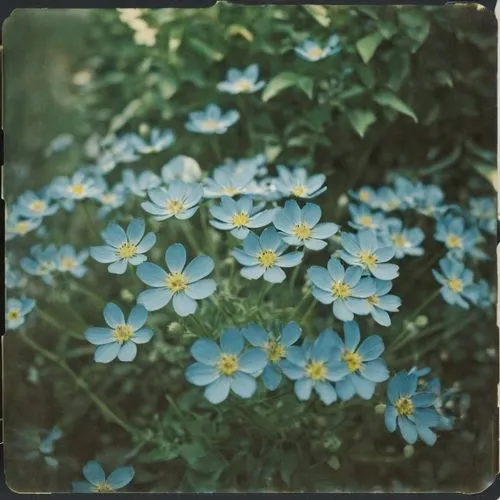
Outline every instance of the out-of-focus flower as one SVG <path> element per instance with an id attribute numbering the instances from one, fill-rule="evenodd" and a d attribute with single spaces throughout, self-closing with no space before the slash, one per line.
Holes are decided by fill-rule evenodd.
<path id="1" fill-rule="evenodd" d="M 83 475 L 87 482 L 74 482 L 72 486 L 75 493 L 110 493 L 122 488 L 129 484 L 132 480 L 135 474 L 133 467 L 128 466 L 115 469 L 107 478 L 103 469 L 99 463 L 95 461 L 90 461 L 83 467 Z"/>
<path id="2" fill-rule="evenodd" d="M 6 326 L 6 330 L 13 330 L 17 329 L 24 324 L 26 315 L 28 315 L 34 308 L 36 304 L 35 300 L 31 299 L 26 299 L 8 298 L 6 303 L 5 322 Z"/>
<path id="3" fill-rule="evenodd" d="M 248 93 L 253 93 L 261 89 L 265 85 L 265 81 L 258 81 L 259 75 L 259 69 L 257 64 L 253 64 L 241 71 L 233 68 L 228 70 L 226 81 L 221 82 L 217 85 L 217 89 L 221 91 L 233 94 Z"/>
<path id="4" fill-rule="evenodd" d="M 316 62 L 326 58 L 327 57 L 339 53 L 342 49 L 338 35 L 332 35 L 325 46 L 323 47 L 315 41 L 307 40 L 300 46 L 294 49 L 296 54 L 303 59 L 312 62 Z"/>
<path id="5" fill-rule="evenodd" d="M 239 112 L 235 110 L 231 110 L 223 113 L 220 107 L 215 104 L 209 104 L 204 111 L 191 112 L 189 115 L 189 119 L 186 125 L 186 129 L 192 132 L 207 134 L 223 134 L 233 125 L 239 120 L 240 116 Z"/>
<path id="6" fill-rule="evenodd" d="M 307 199 L 316 197 L 328 189 L 324 185 L 326 180 L 326 176 L 322 174 L 316 174 L 309 177 L 305 168 L 300 167 L 290 168 L 283 165 L 277 165 L 278 178 L 273 181 L 277 189 L 281 192 L 283 196 L 293 196 L 298 198 Z"/>
<path id="7" fill-rule="evenodd" d="M 182 155 L 178 155 L 172 159 L 162 167 L 161 174 L 164 182 L 168 184 L 173 181 L 178 180 L 189 183 L 193 183 L 199 181 L 202 176 L 202 171 L 198 162 L 193 158 Z"/>

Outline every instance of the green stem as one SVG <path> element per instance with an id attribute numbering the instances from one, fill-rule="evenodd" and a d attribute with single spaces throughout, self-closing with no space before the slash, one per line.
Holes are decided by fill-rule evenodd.
<path id="1" fill-rule="evenodd" d="M 234 321 L 232 313 L 230 312 L 219 298 L 213 295 L 212 294 L 211 299 L 212 301 L 218 310 L 220 310 L 230 321 Z"/>
<path id="2" fill-rule="evenodd" d="M 298 275 L 300 271 L 301 266 L 296 266 L 293 271 L 290 282 L 290 289 L 293 291 Z"/>
<path id="3" fill-rule="evenodd" d="M 95 221 L 95 217 L 92 217 L 92 216 L 89 210 L 89 206 L 87 205 L 86 201 L 83 201 L 82 205 L 86 215 L 87 223 L 92 233 L 99 239 L 101 238 L 100 234 L 96 228 Z"/>
<path id="4" fill-rule="evenodd" d="M 62 325 L 49 313 L 37 307 L 37 312 L 41 319 L 45 321 L 46 323 L 50 324 L 63 332 L 68 335 L 76 339 L 80 340 L 84 339 L 82 335 Z"/>
<path id="5" fill-rule="evenodd" d="M 178 221 L 178 225 L 183 233 L 188 243 L 192 250 L 196 252 L 199 248 L 200 246 L 199 244 L 193 236 L 193 226 L 190 224 L 186 224 L 185 221 Z"/>
<path id="6" fill-rule="evenodd" d="M 298 303 L 293 310 L 290 316 L 291 319 L 293 319 L 299 311 L 300 309 L 310 296 L 311 295 L 311 291 L 308 289 L 301 300 Z"/>
<path id="7" fill-rule="evenodd" d="M 75 281 L 72 281 L 73 286 L 77 288 L 77 290 L 81 292 L 101 305 L 106 305 L 107 301 L 88 288 L 80 281 L 79 281 L 73 280 Z"/>
<path id="8" fill-rule="evenodd" d="M 222 163 L 222 154 L 220 149 L 220 145 L 217 137 L 215 136 L 213 136 L 211 142 L 212 143 L 215 155 L 216 161 L 220 163 L 221 161 Z"/>
<path id="9" fill-rule="evenodd" d="M 302 323 L 305 323 L 308 318 L 312 313 L 314 310 L 316 306 L 316 302 L 317 301 L 313 300 L 310 305 L 308 309 L 304 315 L 302 319 Z"/>
<path id="10" fill-rule="evenodd" d="M 201 333 L 202 336 L 206 336 L 210 337 L 210 335 L 209 333 L 199 319 L 193 314 L 188 317 L 196 324 L 198 329 Z"/>

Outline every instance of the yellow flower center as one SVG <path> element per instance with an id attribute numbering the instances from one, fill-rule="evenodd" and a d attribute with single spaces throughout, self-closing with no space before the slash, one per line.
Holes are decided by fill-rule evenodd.
<path id="1" fill-rule="evenodd" d="M 168 275 L 166 281 L 166 287 L 174 293 L 182 292 L 186 289 L 188 285 L 188 281 L 184 274 L 180 272 L 175 272 Z"/>
<path id="2" fill-rule="evenodd" d="M 230 376 L 234 374 L 238 370 L 239 366 L 238 358 L 236 356 L 228 354 L 221 354 L 221 355 L 217 364 L 217 368 L 223 375 Z"/>
<path id="3" fill-rule="evenodd" d="M 105 204 L 112 204 L 115 200 L 116 199 L 115 195 L 111 194 L 107 194 L 102 197 L 102 203 Z"/>
<path id="4" fill-rule="evenodd" d="M 75 259 L 72 257 L 66 257 L 61 260 L 60 267 L 63 270 L 69 270 L 75 268 L 77 264 Z"/>
<path id="5" fill-rule="evenodd" d="M 401 248 L 405 247 L 408 243 L 408 240 L 402 233 L 392 234 L 391 238 L 393 242 L 396 247 Z"/>
<path id="6" fill-rule="evenodd" d="M 396 401 L 395 405 L 394 405 L 397 412 L 400 416 L 410 416 L 413 414 L 414 410 L 414 406 L 410 398 L 406 397 L 401 397 Z"/>
<path id="7" fill-rule="evenodd" d="M 360 263 L 368 267 L 370 267 L 376 264 L 377 264 L 378 260 L 376 256 L 376 255 L 371 252 L 367 251 L 361 251 L 358 256 Z"/>
<path id="8" fill-rule="evenodd" d="M 184 210 L 184 203 L 180 200 L 175 200 L 171 199 L 166 202 L 166 206 L 167 210 L 168 211 L 174 214 L 177 214 Z"/>
<path id="9" fill-rule="evenodd" d="M 71 194 L 76 197 L 82 197 L 85 193 L 85 186 L 81 184 L 75 184 L 69 187 L 69 189 Z"/>
<path id="10" fill-rule="evenodd" d="M 373 296 L 368 297 L 367 301 L 368 299 L 369 304 L 374 305 L 378 304 L 379 300 L 379 297 L 376 295 L 371 295 Z"/>
<path id="11" fill-rule="evenodd" d="M 228 195 L 229 196 L 233 196 L 239 193 L 239 190 L 231 186 L 224 186 L 222 190 L 224 194 Z"/>
<path id="12" fill-rule="evenodd" d="M 462 238 L 453 234 L 450 234 L 447 238 L 446 243 L 449 248 L 461 248 L 462 246 Z"/>
<path id="13" fill-rule="evenodd" d="M 368 215 L 365 215 L 358 218 L 358 220 L 359 224 L 367 228 L 375 228 L 375 224 L 373 221 L 372 217 Z"/>
<path id="14" fill-rule="evenodd" d="M 301 240 L 306 240 L 310 238 L 312 233 L 312 231 L 310 227 L 303 223 L 299 223 L 293 227 L 292 232 L 295 236 Z"/>
<path id="15" fill-rule="evenodd" d="M 115 327 L 113 331 L 112 335 L 115 341 L 121 344 L 130 340 L 134 335 L 134 330 L 130 325 L 122 324 Z"/>
<path id="16" fill-rule="evenodd" d="M 234 225 L 238 228 L 240 228 L 244 226 L 248 223 L 250 219 L 249 215 L 245 212 L 241 212 L 234 215 L 231 220 Z"/>
<path id="17" fill-rule="evenodd" d="M 11 309 L 7 314 L 7 319 L 10 321 L 14 321 L 20 318 L 20 310 L 18 309 Z"/>
<path id="18" fill-rule="evenodd" d="M 383 204 L 382 203 L 382 208 L 386 210 L 392 210 L 398 208 L 400 204 L 400 201 L 398 200 L 392 200 L 388 202 Z"/>
<path id="19" fill-rule="evenodd" d="M 308 51 L 308 54 L 309 58 L 313 59 L 317 59 L 321 57 L 323 54 L 323 49 L 322 49 L 318 47 L 314 47 Z"/>
<path id="20" fill-rule="evenodd" d="M 46 204 L 44 201 L 40 200 L 34 200 L 30 205 L 30 209 L 34 212 L 39 213 L 45 210 L 46 208 Z"/>
<path id="21" fill-rule="evenodd" d="M 294 196 L 298 197 L 302 197 L 306 196 L 307 192 L 306 187 L 303 185 L 297 185 L 293 187 L 291 191 Z"/>
<path id="22" fill-rule="evenodd" d="M 358 353 L 346 350 L 343 355 L 343 360 L 346 362 L 348 370 L 351 372 L 354 372 L 360 369 L 363 359 Z"/>
<path id="23" fill-rule="evenodd" d="M 461 293 L 464 287 L 463 282 L 461 279 L 457 278 L 452 278 L 448 280 L 448 285 L 451 290 L 456 293 Z"/>
<path id="24" fill-rule="evenodd" d="M 245 79 L 241 79 L 234 83 L 234 85 L 236 90 L 240 92 L 243 92 L 251 90 L 252 86 L 251 82 L 249 80 Z"/>
<path id="25" fill-rule="evenodd" d="M 121 245 L 118 249 L 118 254 L 121 259 L 129 259 L 136 255 L 137 251 L 137 246 L 127 242 Z"/>
<path id="26" fill-rule="evenodd" d="M 324 362 L 315 362 L 311 361 L 306 365 L 305 369 L 306 375 L 310 378 L 315 381 L 322 381 L 326 379 L 327 369 Z"/>
<path id="27" fill-rule="evenodd" d="M 214 130 L 218 128 L 219 126 L 219 122 L 216 122 L 218 121 L 208 119 L 203 122 L 202 121 L 201 128 L 204 130 Z"/>
<path id="28" fill-rule="evenodd" d="M 350 286 L 341 281 L 337 281 L 332 284 L 331 291 L 334 296 L 338 299 L 345 299 L 351 296 L 352 292 L 352 290 Z"/>
<path id="29" fill-rule="evenodd" d="M 23 221 L 16 224 L 15 228 L 15 232 L 19 234 L 26 234 L 29 230 L 29 225 L 27 222 Z"/>
<path id="30" fill-rule="evenodd" d="M 257 259 L 260 264 L 266 268 L 273 266 L 277 261 L 278 258 L 277 253 L 271 250 L 261 250 L 257 255 Z"/>
<path id="31" fill-rule="evenodd" d="M 99 483 L 92 487 L 92 492 L 95 493 L 110 493 L 114 491 L 112 487 L 107 483 L 105 482 L 101 482 L 103 483 Z"/>
<path id="32" fill-rule="evenodd" d="M 271 341 L 265 345 L 268 360 L 272 363 L 276 363 L 285 357 L 285 349 L 279 342 Z"/>
<path id="33" fill-rule="evenodd" d="M 361 201 L 366 202 L 368 202 L 370 199 L 370 195 L 368 192 L 364 191 L 360 191 L 359 193 L 359 197 Z"/>

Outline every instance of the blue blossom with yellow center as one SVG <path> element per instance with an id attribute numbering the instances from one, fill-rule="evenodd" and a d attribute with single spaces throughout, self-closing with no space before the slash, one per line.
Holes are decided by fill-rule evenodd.
<path id="1" fill-rule="evenodd" d="M 190 219 L 198 209 L 200 201 L 203 195 L 203 188 L 198 184 L 188 183 L 181 181 L 172 181 L 167 189 L 162 187 L 152 189 L 148 191 L 148 195 L 151 201 L 141 202 L 141 207 L 147 212 L 153 215 L 153 218 L 158 221 L 162 221 L 174 217 L 180 220 Z"/>
<path id="2" fill-rule="evenodd" d="M 415 203 L 417 212 L 430 217 L 436 217 L 442 215 L 447 210 L 447 206 L 444 203 L 444 194 L 440 187 L 435 185 L 422 185 L 420 195 L 416 197 Z"/>
<path id="3" fill-rule="evenodd" d="M 240 272 L 243 277 L 252 280 L 262 278 L 271 283 L 280 283 L 285 280 L 286 275 L 282 268 L 287 268 L 296 266 L 302 261 L 303 253 L 296 251 L 285 253 L 289 246 L 284 242 L 276 230 L 272 227 L 267 227 L 259 237 L 255 233 L 250 232 L 243 242 L 243 249 L 238 248 L 233 250 L 232 254 L 237 261 L 244 266 Z"/>
<path id="4" fill-rule="evenodd" d="M 469 200 L 470 213 L 475 218 L 479 228 L 491 234 L 497 234 L 497 210 L 494 198 L 488 197 L 476 197 Z"/>
<path id="5" fill-rule="evenodd" d="M 122 227 L 115 223 L 111 223 L 101 232 L 101 236 L 107 245 L 90 247 L 90 254 L 97 262 L 109 264 L 108 271 L 114 274 L 124 274 L 128 265 L 136 266 L 147 260 L 145 253 L 151 249 L 156 242 L 156 235 L 152 232 L 145 234 L 145 222 L 141 219 L 134 219 L 128 224 L 126 232 Z"/>
<path id="6" fill-rule="evenodd" d="M 77 253 L 74 247 L 70 245 L 64 245 L 58 250 L 57 261 L 57 270 L 60 272 L 68 272 L 77 278 L 81 278 L 87 273 L 87 269 L 84 263 L 87 259 L 89 255 L 89 251 L 85 249 Z"/>
<path id="7" fill-rule="evenodd" d="M 189 119 L 185 126 L 187 130 L 198 133 L 207 134 L 224 134 L 233 125 L 239 120 L 240 116 L 239 112 L 235 110 L 230 110 L 224 113 L 222 111 L 220 107 L 214 104 L 210 104 L 202 111 L 193 112 L 189 113 Z"/>
<path id="8" fill-rule="evenodd" d="M 257 165 L 250 163 L 246 169 L 239 169 L 237 165 L 230 164 L 217 167 L 213 173 L 213 177 L 205 180 L 203 188 L 203 196 L 206 198 L 220 198 L 224 196 L 232 197 L 248 193 L 257 172 Z"/>
<path id="9" fill-rule="evenodd" d="M 372 309 L 367 299 L 374 294 L 376 290 L 375 281 L 370 277 L 362 277 L 363 269 L 358 266 L 352 266 L 345 269 L 338 259 L 331 257 L 326 268 L 318 266 L 311 266 L 307 272 L 307 276 L 310 282 L 313 296 L 320 302 L 324 304 L 333 304 L 332 308 L 334 316 L 342 321 L 350 321 L 354 319 L 354 315 L 368 315 Z"/>
<path id="10" fill-rule="evenodd" d="M 388 246 L 381 244 L 375 232 L 371 230 L 360 230 L 356 235 L 349 233 L 343 232 L 341 236 L 341 243 L 343 248 L 339 252 L 339 256 L 348 264 L 362 267 L 364 270 L 368 270 L 374 277 L 384 280 L 391 280 L 395 278 L 400 274 L 398 265 L 386 263 L 394 257 L 395 252 L 392 245 Z"/>
<path id="11" fill-rule="evenodd" d="M 317 41 L 309 40 L 304 41 L 301 46 L 295 48 L 294 51 L 300 58 L 310 62 L 317 62 L 326 58 L 329 56 L 339 53 L 342 49 L 340 42 L 340 38 L 336 35 L 332 35 L 328 40 L 325 46 L 321 46 Z"/>
<path id="12" fill-rule="evenodd" d="M 54 198 L 60 199 L 63 202 L 66 209 L 71 210 L 74 205 L 74 201 L 79 201 L 96 195 L 95 180 L 83 171 L 77 171 L 70 177 L 58 177 L 51 182 L 50 193 Z"/>
<path id="13" fill-rule="evenodd" d="M 144 154 L 142 155 L 162 152 L 170 146 L 174 141 L 175 137 L 171 129 L 161 130 L 157 128 L 152 128 L 149 140 L 147 143 L 140 135 L 134 135 L 132 141 L 133 147 L 137 153 Z"/>
<path id="14" fill-rule="evenodd" d="M 273 335 L 268 332 L 260 325 L 253 323 L 242 329 L 242 334 L 251 345 L 262 350 L 265 354 L 268 362 L 263 371 L 261 377 L 264 384 L 267 389 L 272 391 L 277 389 L 280 384 L 282 379 L 281 364 L 286 357 L 289 349 L 300 337 L 302 330 L 298 324 L 292 321 L 280 327 L 280 332 L 278 336 Z"/>
<path id="15" fill-rule="evenodd" d="M 173 158 L 162 167 L 161 174 L 164 182 L 168 184 L 176 180 L 192 183 L 199 181 L 202 177 L 203 173 L 199 164 L 194 158 L 183 155 L 179 155 Z"/>
<path id="16" fill-rule="evenodd" d="M 387 391 L 387 404 L 385 410 L 385 425 L 389 432 L 393 432 L 398 428 L 404 440 L 410 444 L 414 444 L 419 438 L 431 447 L 436 441 L 437 437 L 431 428 L 436 427 L 440 422 L 440 417 L 434 406 L 436 395 L 431 392 L 417 391 L 418 376 L 414 373 L 410 374 L 403 371 L 398 373 L 389 381 Z"/>
<path id="17" fill-rule="evenodd" d="M 196 361 L 186 369 L 186 379 L 192 384 L 199 386 L 206 386 L 204 397 L 213 404 L 218 404 L 227 399 L 230 391 L 242 398 L 246 399 L 252 397 L 256 390 L 257 386 L 255 377 L 264 369 L 268 361 L 265 352 L 258 348 L 250 348 L 244 351 L 244 338 L 241 332 L 235 328 L 227 328 L 221 334 L 219 344 L 209 339 L 197 339 L 191 347 L 191 353 Z"/>
<path id="18" fill-rule="evenodd" d="M 26 317 L 34 308 L 36 304 L 35 300 L 24 298 L 19 299 L 17 298 L 8 298 L 6 302 L 5 320 L 6 330 L 15 330 L 24 324 Z"/>
<path id="19" fill-rule="evenodd" d="M 160 186 L 162 179 L 150 170 L 143 171 L 137 174 L 131 169 L 127 169 L 123 171 L 122 180 L 123 187 L 135 196 L 145 198 L 149 190 Z"/>
<path id="20" fill-rule="evenodd" d="M 57 270 L 57 259 L 58 249 L 54 244 L 44 247 L 39 243 L 30 249 L 30 257 L 21 258 L 20 264 L 22 269 L 29 274 L 35 276 L 39 276 L 45 284 L 50 285 L 54 283 L 53 273 Z"/>
<path id="21" fill-rule="evenodd" d="M 257 64 L 252 64 L 245 69 L 240 71 L 240 70 L 233 68 L 229 69 L 227 73 L 226 80 L 217 84 L 217 88 L 219 91 L 226 92 L 231 94 L 252 93 L 256 92 L 265 86 L 265 81 L 258 81 L 259 75 L 259 68 Z"/>
<path id="22" fill-rule="evenodd" d="M 47 157 L 55 153 L 61 152 L 69 148 L 74 142 L 74 136 L 68 133 L 64 133 L 66 134 L 61 134 L 52 139 L 49 144 L 45 151 L 45 156 Z"/>
<path id="23" fill-rule="evenodd" d="M 421 245 L 425 237 L 424 232 L 418 227 L 408 229 L 404 228 L 403 221 L 395 218 L 391 218 L 387 220 L 386 232 L 385 230 L 381 235 L 381 239 L 385 245 L 394 247 L 394 257 L 397 259 L 401 259 L 408 255 L 409 256 L 420 256 L 424 254 L 424 250 Z"/>
<path id="24" fill-rule="evenodd" d="M 377 383 L 383 382 L 389 378 L 389 372 L 385 363 L 381 358 L 385 348 L 382 338 L 377 335 L 368 336 L 361 342 L 359 325 L 354 321 L 344 322 L 344 341 L 342 341 L 338 334 L 329 330 L 334 337 L 337 350 L 337 360 L 346 366 L 348 374 L 336 383 L 337 395 L 344 401 L 349 400 L 356 394 L 362 398 L 368 400 L 373 396 Z"/>
<path id="25" fill-rule="evenodd" d="M 400 198 L 401 202 L 401 208 L 407 209 L 411 209 L 416 208 L 420 200 L 425 196 L 424 191 L 424 187 L 422 183 L 418 182 L 415 183 L 408 179 L 404 177 L 398 176 L 394 181 L 394 188 L 396 195 Z"/>
<path id="26" fill-rule="evenodd" d="M 84 333 L 85 338 L 92 344 L 97 346 L 94 356 L 95 363 L 108 363 L 117 358 L 123 362 L 130 362 L 134 360 L 137 354 L 137 344 L 143 344 L 149 342 L 153 336 L 153 332 L 150 328 L 144 327 L 147 320 L 148 314 L 147 310 L 141 305 L 136 305 L 131 311 L 127 319 L 121 309 L 115 303 L 108 303 L 103 310 L 103 315 L 108 327 L 90 327 Z"/>
<path id="27" fill-rule="evenodd" d="M 316 339 L 313 344 L 305 343 L 301 346 L 292 346 L 288 348 L 286 359 L 281 362 L 281 369 L 288 378 L 295 381 L 294 390 L 298 399 L 302 401 L 309 400 L 313 389 L 324 404 L 329 405 L 337 400 L 337 394 L 332 382 L 337 382 L 349 374 L 345 364 L 338 361 L 338 349 L 335 345 L 335 340 L 330 331 L 323 331 Z"/>
<path id="28" fill-rule="evenodd" d="M 297 198 L 308 199 L 316 197 L 323 193 L 327 188 L 325 185 L 326 177 L 324 174 L 317 174 L 309 176 L 306 169 L 302 167 L 298 167 L 290 168 L 283 165 L 277 165 L 278 178 L 274 179 L 274 185 L 281 194 L 286 197 L 292 196 Z"/>
<path id="29" fill-rule="evenodd" d="M 448 251 L 448 255 L 452 257 L 462 259 L 467 254 L 483 260 L 489 257 L 477 248 L 480 238 L 480 233 L 477 227 L 466 228 L 465 220 L 461 217 L 455 217 L 451 215 L 447 215 L 437 220 L 435 238 L 438 241 L 443 242 Z"/>
<path id="30" fill-rule="evenodd" d="M 52 429 L 45 433 L 45 436 L 43 437 L 38 436 L 38 449 L 27 456 L 25 458 L 29 459 L 42 458 L 45 463 L 49 466 L 55 469 L 59 466 L 59 462 L 53 455 L 55 447 L 55 442 L 62 438 L 63 433 L 61 429 L 56 425 Z"/>
<path id="31" fill-rule="evenodd" d="M 90 461 L 82 468 L 83 475 L 86 480 L 85 482 L 73 482 L 73 493 L 111 493 L 123 488 L 129 484 L 133 480 L 135 473 L 133 467 L 129 466 L 121 467 L 116 469 L 107 477 L 101 465 L 96 461 Z"/>
<path id="32" fill-rule="evenodd" d="M 368 206 L 375 209 L 379 207 L 379 201 L 377 192 L 372 188 L 368 186 L 362 186 L 359 190 L 355 191 L 349 191 L 349 195 L 353 198 L 359 202 Z"/>
<path id="33" fill-rule="evenodd" d="M 351 203 L 347 206 L 350 213 L 351 219 L 348 223 L 349 226 L 355 229 L 360 230 L 368 229 L 376 231 L 383 229 L 386 223 L 385 215 L 380 212 L 374 212 L 366 205 L 356 205 Z"/>
<path id="34" fill-rule="evenodd" d="M 112 188 L 108 190 L 107 187 L 96 195 L 95 198 L 101 205 L 98 210 L 97 213 L 98 218 L 104 218 L 111 212 L 116 209 L 121 207 L 125 204 L 126 200 L 126 191 L 125 187 L 122 183 L 118 183 Z"/>
<path id="35" fill-rule="evenodd" d="M 374 279 L 375 285 L 376 288 L 374 294 L 367 298 L 370 310 L 369 314 L 371 315 L 375 322 L 382 326 L 391 326 L 391 320 L 388 312 L 397 312 L 401 304 L 401 299 L 397 296 L 388 293 L 392 288 L 392 282 L 388 280 L 384 280 Z"/>
<path id="36" fill-rule="evenodd" d="M 321 250 L 327 246 L 327 241 L 323 241 L 334 235 L 338 231 L 339 227 L 336 223 L 319 223 L 321 216 L 321 210 L 319 206 L 312 203 L 308 203 L 301 209 L 295 200 L 287 200 L 283 208 L 279 209 L 274 219 L 273 224 L 280 232 L 281 236 L 286 243 L 295 246 L 303 246 L 311 250 Z"/>
<path id="37" fill-rule="evenodd" d="M 451 305 L 456 305 L 464 309 L 469 309 L 469 302 L 476 305 L 479 297 L 479 289 L 473 282 L 473 273 L 470 269 L 466 269 L 464 263 L 455 259 L 446 258 L 439 260 L 440 271 L 432 270 L 434 277 L 442 286 L 440 290 L 441 295 L 446 302 Z"/>
<path id="38" fill-rule="evenodd" d="M 5 240 L 8 241 L 20 236 L 24 236 L 29 233 L 40 227 L 42 223 L 42 218 L 25 219 L 21 217 L 15 210 L 8 215 L 6 222 L 5 231 Z"/>
<path id="39" fill-rule="evenodd" d="M 254 205 L 253 201 L 251 197 L 245 196 L 236 201 L 224 195 L 221 199 L 221 204 L 210 207 L 210 212 L 214 219 L 210 220 L 210 224 L 214 227 L 221 230 L 228 231 L 234 236 L 239 239 L 244 239 L 249 233 L 251 229 L 263 227 L 268 225 L 273 221 L 275 214 L 275 209 L 263 210 L 263 205 Z"/>
<path id="40" fill-rule="evenodd" d="M 142 282 L 152 288 L 144 291 L 139 294 L 137 301 L 145 306 L 147 310 L 152 311 L 158 310 L 164 307 L 172 300 L 174 310 L 179 315 L 184 317 L 195 313 L 197 308 L 197 300 L 202 300 L 213 294 L 216 289 L 216 284 L 214 280 L 205 278 L 214 270 L 214 260 L 207 256 L 197 256 L 186 266 L 187 255 L 185 247 L 179 243 L 175 243 L 167 248 L 165 255 L 165 261 L 169 272 L 152 263 L 144 263 L 139 265 L 137 269 L 137 275 Z"/>
<path id="41" fill-rule="evenodd" d="M 372 205 L 371 204 L 372 208 L 378 208 L 386 212 L 391 212 L 401 208 L 403 204 L 402 200 L 398 196 L 393 189 L 387 186 L 382 186 L 377 192 L 377 206 Z"/>
<path id="42" fill-rule="evenodd" d="M 28 191 L 19 196 L 16 206 L 16 211 L 20 216 L 28 218 L 41 218 L 52 215 L 58 210 L 59 206 L 56 204 L 51 204 L 51 199 L 48 192 L 42 195 L 39 195 L 31 191 Z"/>

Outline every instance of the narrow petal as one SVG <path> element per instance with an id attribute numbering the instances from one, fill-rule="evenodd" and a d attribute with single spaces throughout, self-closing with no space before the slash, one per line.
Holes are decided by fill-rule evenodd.
<path id="1" fill-rule="evenodd" d="M 268 390 L 273 391 L 277 389 L 281 383 L 282 377 L 281 373 L 275 364 L 268 364 L 265 368 L 263 372 L 261 377 L 263 382 L 265 386 Z"/>
<path id="2" fill-rule="evenodd" d="M 130 465 L 125 467 L 121 467 L 115 470 L 109 475 L 107 479 L 107 483 L 114 489 L 119 489 L 124 487 L 130 483 L 134 477 L 135 473 L 134 469 Z"/>
<path id="3" fill-rule="evenodd" d="M 167 248 L 165 255 L 165 260 L 169 270 L 173 273 L 176 272 L 181 272 L 184 268 L 186 261 L 186 250 L 184 246 L 179 243 L 175 243 Z"/>
<path id="4" fill-rule="evenodd" d="M 396 428 L 397 424 L 397 412 L 394 406 L 390 405 L 387 405 L 384 412 L 385 425 L 389 432 L 394 432 Z"/>
<path id="5" fill-rule="evenodd" d="M 416 426 L 405 417 L 398 417 L 397 420 L 399 429 L 403 438 L 410 444 L 414 444 L 417 439 L 417 433 Z"/>
<path id="6" fill-rule="evenodd" d="M 105 307 L 103 311 L 103 315 L 106 322 L 111 328 L 115 328 L 117 326 L 121 324 L 125 324 L 125 319 L 124 315 L 122 311 L 116 304 L 112 303 L 108 303 Z"/>
<path id="7" fill-rule="evenodd" d="M 185 293 L 176 293 L 173 298 L 173 306 L 175 311 L 179 316 L 184 317 L 188 316 L 192 314 L 196 311 L 197 305 L 196 301 L 191 298 Z"/>
<path id="8" fill-rule="evenodd" d="M 426 427 L 418 425 L 416 427 L 418 435 L 428 446 L 433 446 L 437 440 L 437 436 L 432 430 L 427 427 Z"/>
<path id="9" fill-rule="evenodd" d="M 246 399 L 251 397 L 255 393 L 257 386 L 256 380 L 251 376 L 246 373 L 236 372 L 231 378 L 231 390 L 236 394 L 242 398 Z"/>
<path id="10" fill-rule="evenodd" d="M 150 250 L 155 244 L 157 239 L 155 234 L 151 232 L 146 234 L 146 235 L 142 240 L 137 246 L 137 252 L 140 254 L 144 253 Z"/>
<path id="11" fill-rule="evenodd" d="M 186 371 L 186 380 L 192 384 L 198 386 L 204 386 L 208 385 L 212 383 L 219 378 L 220 375 L 217 369 L 213 366 L 209 366 L 205 364 L 199 363 L 194 363 L 189 366 Z"/>
<path id="12" fill-rule="evenodd" d="M 118 353 L 118 359 L 123 362 L 130 362 L 134 360 L 137 354 L 137 347 L 135 343 L 131 341 L 128 341 L 120 347 L 120 349 Z"/>
<path id="13" fill-rule="evenodd" d="M 204 395 L 207 400 L 213 404 L 218 404 L 225 400 L 229 393 L 230 387 L 230 383 L 228 378 L 224 377 L 220 377 L 210 384 L 204 391 Z"/>
<path id="14" fill-rule="evenodd" d="M 368 400 L 373 396 L 375 389 L 375 383 L 365 379 L 354 372 L 351 376 L 351 379 L 356 389 L 357 394 L 362 398 Z"/>
<path id="15" fill-rule="evenodd" d="M 290 322 L 281 329 L 281 343 L 286 347 L 290 346 L 296 342 L 299 338 L 301 334 L 302 330 L 300 326 L 295 322 Z"/>
<path id="16" fill-rule="evenodd" d="M 137 299 L 138 303 L 143 305 L 148 311 L 155 311 L 160 309 L 166 306 L 169 302 L 172 297 L 172 292 L 171 292 L 165 288 L 154 289 L 146 290 L 140 293 Z"/>
<path id="17" fill-rule="evenodd" d="M 102 363 L 108 363 L 114 360 L 118 354 L 121 346 L 118 343 L 115 342 L 104 345 L 100 345 L 95 351 L 94 358 L 95 362 Z"/>

